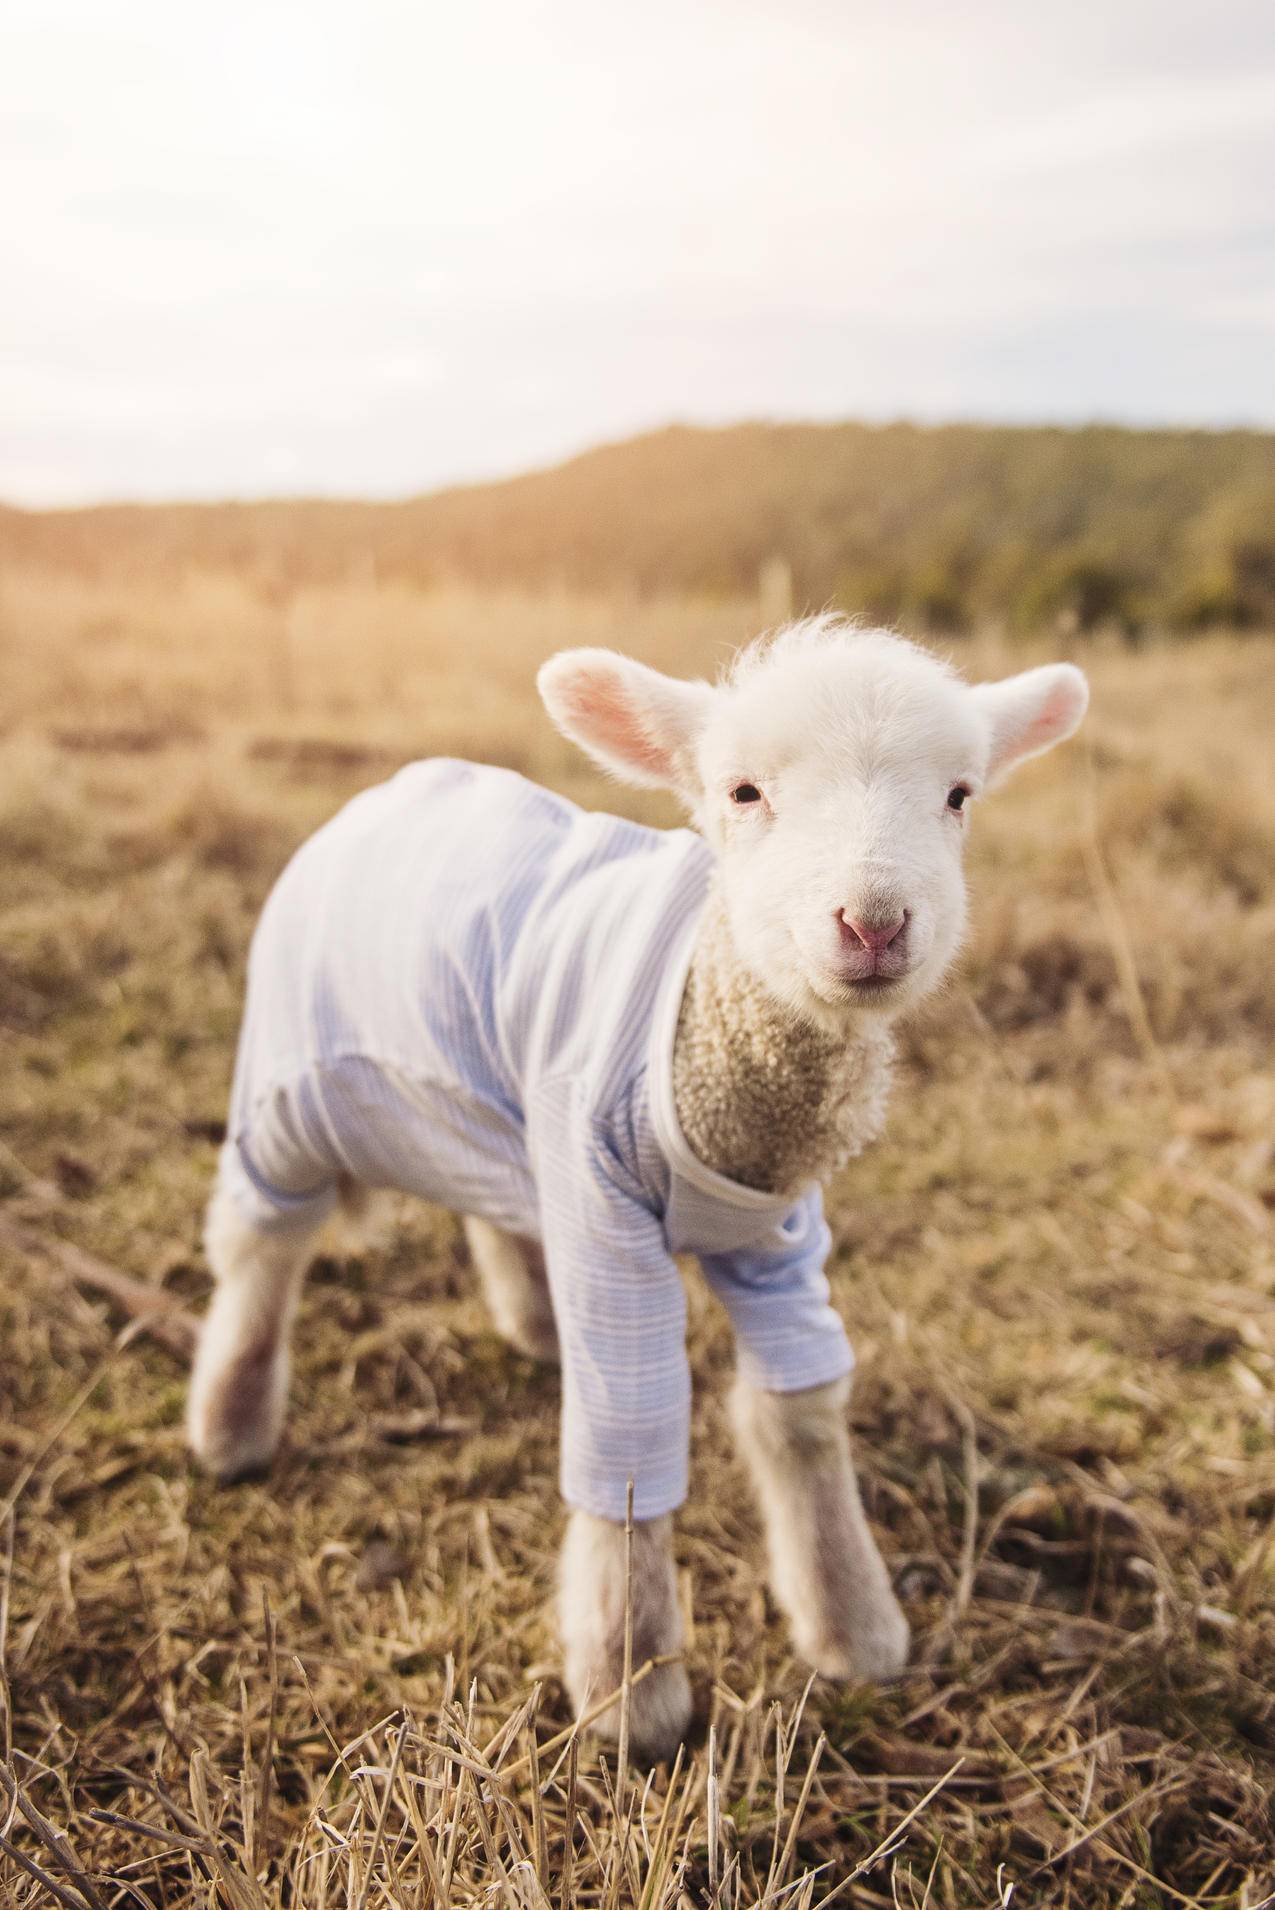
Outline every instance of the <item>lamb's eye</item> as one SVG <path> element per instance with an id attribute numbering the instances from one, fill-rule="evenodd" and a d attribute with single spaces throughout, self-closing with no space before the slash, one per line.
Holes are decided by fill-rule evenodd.
<path id="1" fill-rule="evenodd" d="M 742 782 L 734 787 L 731 791 L 731 800 L 738 805 L 754 804 L 761 801 L 761 792 L 757 786 L 748 782 Z"/>
<path id="2" fill-rule="evenodd" d="M 956 785 L 949 792 L 947 798 L 947 805 L 950 810 L 959 812 L 963 807 L 969 795 L 969 790 L 962 785 Z"/>

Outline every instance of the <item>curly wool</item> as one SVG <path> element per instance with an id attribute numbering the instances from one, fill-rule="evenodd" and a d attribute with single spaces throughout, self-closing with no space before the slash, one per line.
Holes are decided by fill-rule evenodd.
<path id="1" fill-rule="evenodd" d="M 815 1180 L 823 1182 L 880 1135 L 884 1124 L 894 1048 L 888 1028 L 870 1021 L 846 1038 L 814 1026 L 774 1000 L 737 958 L 721 896 L 714 891 L 701 924 L 682 1001 L 674 1047 L 673 1080 L 676 1111 L 683 1135 L 696 1156 L 708 1167 L 744 1185 L 769 1192 L 794 1194 Z"/>

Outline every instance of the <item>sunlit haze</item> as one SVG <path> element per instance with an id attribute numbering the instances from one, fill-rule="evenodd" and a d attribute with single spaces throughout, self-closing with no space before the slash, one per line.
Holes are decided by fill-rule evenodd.
<path id="1" fill-rule="evenodd" d="M 399 494 L 516 470 L 671 420 L 852 416 L 1275 424 L 1275 18 L 1266 0 L 1202 7 L 1174 0 L 1059 6 L 749 0 L 611 7 L 584 0 L 470 0 L 466 5 L 88 5 L 85 0 L 19 0 L 6 10 L 0 167 L 6 186 L 4 299 L 0 302 L 0 496 L 16 502 L 278 493 Z"/>

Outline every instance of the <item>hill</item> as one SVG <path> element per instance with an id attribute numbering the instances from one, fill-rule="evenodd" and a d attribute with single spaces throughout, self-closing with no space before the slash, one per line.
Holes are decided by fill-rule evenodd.
<path id="1" fill-rule="evenodd" d="M 791 579 L 796 606 L 835 604 L 941 633 L 990 619 L 1018 628 L 1060 622 L 1084 629 L 1112 623 L 1132 633 L 1148 624 L 1186 630 L 1275 625 L 1275 435 L 1255 432 L 1155 431 L 1111 428 L 874 425 L 744 425 L 716 430 L 676 427 L 588 452 L 554 469 L 395 503 L 314 500 L 110 507 L 39 513 L 0 511 L 0 564 L 40 563 L 86 572 L 231 568 L 257 575 L 267 592 L 350 576 L 615 590 L 720 594 L 752 591 L 767 564 Z"/>

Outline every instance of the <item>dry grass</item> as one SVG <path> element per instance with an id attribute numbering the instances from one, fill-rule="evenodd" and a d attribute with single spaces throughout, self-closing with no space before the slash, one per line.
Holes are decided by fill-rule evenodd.
<path id="1" fill-rule="evenodd" d="M 698 667 L 751 630 L 750 609 L 336 590 L 283 600 L 198 574 L 170 594 L 17 574 L 0 584 L 0 1741 L 0 1899 L 16 1904 L 281 1906 L 802 1904 L 834 1892 L 860 1905 L 1256 1905 L 1275 1888 L 1273 1618 L 1275 1220 L 1275 767 L 1272 650 L 1259 641 L 1090 657 L 1097 697 L 1089 745 L 1030 770 L 974 824 L 978 932 L 960 983 L 910 1039 L 888 1140 L 833 1189 L 834 1281 L 863 1363 L 854 1406 L 866 1492 L 918 1632 L 915 1670 L 891 1692 L 810 1689 L 759 1586 L 757 1528 L 722 1412 L 730 1354 L 715 1305 L 693 1284 L 694 1492 L 678 1526 L 700 1718 L 681 1769 L 625 1778 L 569 1733 L 545 1612 L 561 1518 L 554 1489 L 555 1381 L 509 1353 L 485 1326 L 451 1216 L 408 1206 L 380 1246 L 316 1268 L 298 1340 L 296 1413 L 272 1477 L 225 1493 L 192 1474 L 181 1447 L 181 1318 L 207 1288 L 197 1232 L 228 1082 L 244 950 L 255 912 L 284 854 L 346 795 L 410 756 L 446 748 L 512 763 L 585 799 L 668 813 L 603 788 L 547 730 L 528 694 L 534 661 L 566 641 L 619 642 L 660 663 Z M 171 1297 L 159 1339 L 91 1284 L 85 1254 Z M 1005 663 L 991 642 L 972 648 L 974 669 Z"/>

